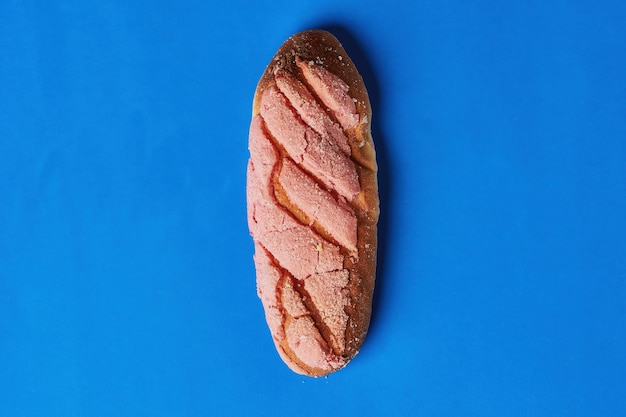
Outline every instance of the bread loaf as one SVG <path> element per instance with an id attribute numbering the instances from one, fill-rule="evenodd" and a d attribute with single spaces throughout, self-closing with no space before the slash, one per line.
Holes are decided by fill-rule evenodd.
<path id="1" fill-rule="evenodd" d="M 359 351 L 369 327 L 376 268 L 376 234 L 379 211 L 375 153 L 370 131 L 371 111 L 369 99 L 361 76 L 337 39 L 327 31 L 311 30 L 294 35 L 283 44 L 263 73 L 255 92 L 249 138 L 250 157 L 247 174 L 247 195 L 248 221 L 255 248 L 254 260 L 257 274 L 257 289 L 276 348 L 283 361 L 295 372 L 311 376 L 325 375 L 344 367 Z"/>

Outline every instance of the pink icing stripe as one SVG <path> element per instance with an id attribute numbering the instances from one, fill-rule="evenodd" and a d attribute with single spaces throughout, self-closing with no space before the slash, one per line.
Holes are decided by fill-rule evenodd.
<path id="1" fill-rule="evenodd" d="M 260 112 L 269 130 L 274 137 L 285 149 L 292 159 L 314 175 L 327 187 L 335 190 L 349 201 L 353 200 L 361 190 L 355 165 L 348 156 L 341 151 L 336 144 L 328 141 L 302 122 L 297 116 L 286 98 L 277 88 L 272 86 L 266 89 L 262 95 Z"/>
<path id="2" fill-rule="evenodd" d="M 349 275 L 347 270 L 342 270 L 321 274 L 317 274 L 304 281 L 304 286 L 306 291 L 309 295 L 316 306 L 321 315 L 322 320 L 331 332 L 335 347 L 341 350 L 345 349 L 345 332 L 348 321 L 348 316 L 344 309 L 349 303 L 348 296 L 341 290 L 348 285 Z"/>
<path id="3" fill-rule="evenodd" d="M 284 330 L 282 326 L 283 318 L 280 307 L 280 301 L 278 298 L 277 287 L 280 277 L 280 271 L 275 267 L 267 253 L 258 243 L 255 243 L 255 250 L 254 261 L 258 276 L 263 278 L 257 280 L 257 292 L 263 304 L 267 322 L 273 337 L 277 342 L 285 338 Z"/>
<path id="4" fill-rule="evenodd" d="M 289 347 L 293 350 L 297 357 L 304 363 L 310 367 L 326 370 L 334 369 L 342 365 L 343 361 L 330 353 L 327 343 L 320 334 L 310 316 L 304 316 L 293 320 L 285 330 Z"/>
<path id="5" fill-rule="evenodd" d="M 275 75 L 276 84 L 280 91 L 287 97 L 291 104 L 297 111 L 304 122 L 315 130 L 319 134 L 330 141 L 335 143 L 345 154 L 350 155 L 351 150 L 348 139 L 339 125 L 332 120 L 305 86 L 290 73 L 281 69 Z"/>
<path id="6" fill-rule="evenodd" d="M 258 204 L 255 208 L 256 225 L 254 227 L 254 235 L 274 257 L 278 262 L 280 266 L 284 268 L 297 279 L 303 279 L 316 273 L 327 272 L 343 268 L 343 258 L 337 246 L 325 241 L 309 228 L 300 224 L 278 207 L 267 204 Z"/>
<path id="7" fill-rule="evenodd" d="M 349 86 L 337 76 L 324 68 L 311 62 L 305 62 L 296 58 L 296 62 L 302 73 L 306 81 L 320 99 L 328 108 L 332 110 L 336 118 L 344 129 L 350 129 L 355 127 L 359 122 L 359 117 L 356 110 L 356 106 L 353 100 L 348 94 Z"/>
<path id="8" fill-rule="evenodd" d="M 278 153 L 265 133 L 263 127 L 263 122 L 261 116 L 255 116 L 251 123 L 249 138 L 250 159 L 248 164 L 246 193 L 248 202 L 247 207 L 248 223 L 252 234 L 254 235 L 256 227 L 255 212 L 256 202 L 267 201 L 274 201 L 273 188 L 271 181 L 272 173 L 278 160 Z"/>
<path id="9" fill-rule="evenodd" d="M 285 311 L 292 319 L 286 324 L 285 333 L 289 346 L 303 363 L 314 368 L 329 369 L 332 362 L 332 357 L 329 346 L 320 333 L 308 310 L 304 305 L 300 295 L 293 287 L 289 279 L 285 279 L 281 291 L 281 300 Z"/>
<path id="10" fill-rule="evenodd" d="M 274 146 L 268 138 L 264 130 L 262 117 L 257 114 L 252 120 L 249 132 L 249 140 L 250 160 L 258 172 L 260 177 L 269 180 L 272 172 L 279 158 L 278 153 Z"/>
<path id="11" fill-rule="evenodd" d="M 313 274 L 343 269 L 343 257 L 340 253 L 339 247 L 327 242 L 308 227 L 301 224 L 278 205 L 271 191 L 271 176 L 273 168 L 259 161 L 276 161 L 276 151 L 262 129 L 262 125 L 258 120 L 254 120 L 252 126 L 250 137 L 250 148 L 258 153 L 253 156 L 249 165 L 247 189 L 249 226 L 252 236 L 268 250 L 281 266 L 298 279 L 303 279 Z M 257 165 L 264 168 L 259 169 Z"/>
<path id="12" fill-rule="evenodd" d="M 318 184 L 292 162 L 285 158 L 278 178 L 290 201 L 297 206 L 313 221 L 321 225 L 340 244 L 348 249 L 356 255 L 357 233 L 357 220 L 352 210 L 339 204 L 330 193 L 320 188 Z"/>
<path id="13" fill-rule="evenodd" d="M 303 303 L 300 294 L 294 289 L 290 279 L 286 279 L 281 289 L 281 298 L 282 304 L 286 312 L 291 316 L 296 318 L 310 314 L 308 310 Z"/>
<path id="14" fill-rule="evenodd" d="M 299 295 L 292 287 L 288 278 L 283 281 L 280 300 L 277 293 L 280 277 L 280 272 L 273 264 L 271 259 L 260 245 L 256 244 L 254 260 L 257 273 L 262 279 L 258 280 L 258 292 L 263 304 L 268 325 L 274 341 L 281 356 L 285 355 L 280 344 L 286 337 L 289 346 L 303 363 L 310 367 L 327 370 L 341 366 L 342 360 L 331 353 L 328 344 L 321 335 Z M 292 319 L 285 329 L 283 326 L 284 321 L 283 309 Z M 326 296 L 324 292 L 314 292 L 311 296 L 314 300 Z M 330 319 L 331 327 L 333 324 Z"/>

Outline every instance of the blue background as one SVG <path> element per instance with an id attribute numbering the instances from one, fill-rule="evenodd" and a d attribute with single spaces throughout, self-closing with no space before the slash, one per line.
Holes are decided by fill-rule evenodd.
<path id="1" fill-rule="evenodd" d="M 0 3 L 0 416 L 400 415 L 453 416 L 626 416 L 626 3 L 605 1 L 277 1 L 269 5 L 241 0 L 148 2 L 63 0 L 58 2 L 5 0 Z M 359 356 L 345 369 L 326 378 L 312 379 L 291 373 L 276 355 L 256 293 L 252 242 L 246 226 L 245 191 L 248 127 L 255 84 L 277 48 L 293 32 L 316 27 L 333 29 L 359 66 L 372 95 L 382 203 L 377 290 L 371 331 Z"/>

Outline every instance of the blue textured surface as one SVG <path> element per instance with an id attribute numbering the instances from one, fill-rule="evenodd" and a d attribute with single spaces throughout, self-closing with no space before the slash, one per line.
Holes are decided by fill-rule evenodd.
<path id="1" fill-rule="evenodd" d="M 466 416 L 625 416 L 626 410 L 626 8 L 624 1 L 520 2 L 280 1 L 268 5 L 237 0 L 224 2 L 28 1 L 7 0 L 0 3 L 0 416 L 401 415 Z M 372 96 L 382 199 L 379 274 L 373 325 L 362 351 L 347 368 L 326 378 L 310 379 L 289 372 L 275 353 L 256 294 L 252 244 L 246 225 L 245 174 L 251 102 L 257 80 L 277 48 L 290 34 L 312 27 L 331 28 L 343 42 L 363 74 Z"/>

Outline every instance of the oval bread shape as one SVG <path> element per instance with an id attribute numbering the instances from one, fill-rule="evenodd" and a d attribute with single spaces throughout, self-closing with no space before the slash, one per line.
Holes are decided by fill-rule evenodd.
<path id="1" fill-rule="evenodd" d="M 294 35 L 282 45 L 264 72 L 255 92 L 249 138 L 250 157 L 247 173 L 247 203 L 249 228 L 254 241 L 257 288 L 274 343 L 281 358 L 295 372 L 310 376 L 326 375 L 344 367 L 359 351 L 369 327 L 376 266 L 376 234 L 379 211 L 375 151 L 370 129 L 371 111 L 369 99 L 361 76 L 337 39 L 327 31 L 311 30 Z"/>

